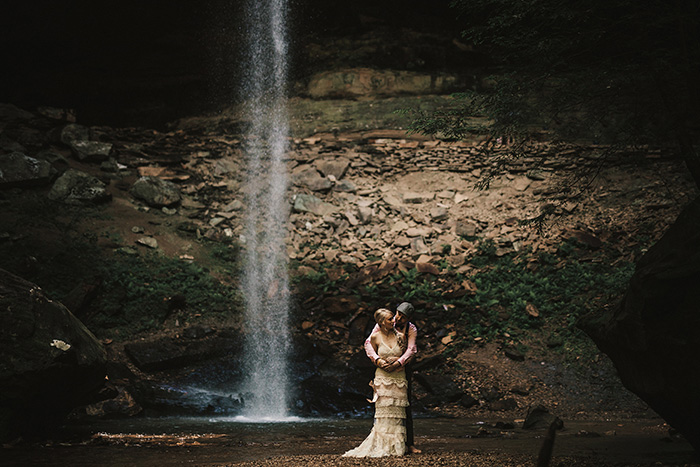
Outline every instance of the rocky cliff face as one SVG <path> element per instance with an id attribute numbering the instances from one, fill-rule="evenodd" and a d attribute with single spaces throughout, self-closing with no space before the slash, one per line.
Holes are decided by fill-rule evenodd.
<path id="1" fill-rule="evenodd" d="M 124 1 L 114 4 L 96 5 L 92 2 L 80 0 L 61 7 L 50 1 L 39 0 L 30 4 L 18 3 L 6 6 L 1 19 L 0 40 L 5 46 L 0 53 L 0 63 L 13 72 L 0 76 L 0 102 L 10 102 L 29 108 L 48 105 L 78 109 L 81 121 L 96 124 L 161 126 L 175 118 L 205 111 L 216 111 L 236 101 L 245 17 L 241 2 L 223 0 L 154 2 Z M 386 1 L 323 2 L 315 0 L 290 2 L 290 88 L 293 95 L 305 94 L 312 75 L 330 70 L 367 67 L 425 74 L 445 73 L 474 74 L 474 69 L 465 69 L 465 65 L 474 64 L 472 51 L 460 41 L 454 14 L 443 1 L 429 6 L 423 1 Z"/>

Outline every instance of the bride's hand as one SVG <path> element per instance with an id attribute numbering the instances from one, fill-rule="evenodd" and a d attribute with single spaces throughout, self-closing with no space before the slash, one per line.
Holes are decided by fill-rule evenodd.
<path id="1" fill-rule="evenodd" d="M 387 360 L 383 358 L 379 358 L 376 362 L 377 366 L 383 370 L 385 370 L 386 371 L 390 364 L 390 363 L 386 361 Z"/>
<path id="2" fill-rule="evenodd" d="M 398 357 L 387 357 L 383 359 L 390 364 L 392 364 L 398 360 Z"/>

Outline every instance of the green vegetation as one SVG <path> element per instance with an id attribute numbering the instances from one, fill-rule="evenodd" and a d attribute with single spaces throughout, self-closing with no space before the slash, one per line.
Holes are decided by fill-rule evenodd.
<path id="1" fill-rule="evenodd" d="M 196 264 L 165 257 L 155 253 L 143 255 L 122 255 L 97 267 L 97 273 L 104 278 L 103 287 L 104 293 L 100 295 L 94 304 L 97 313 L 87 317 L 86 324 L 98 334 L 125 333 L 136 333 L 160 328 L 164 320 L 178 311 L 178 306 L 170 302 L 173 300 L 181 300 L 185 303 L 180 318 L 186 320 L 196 315 L 204 317 L 215 315 L 222 317 L 229 315 L 239 306 L 240 302 L 236 289 L 225 285 L 213 277 L 208 270 Z"/>
<path id="2" fill-rule="evenodd" d="M 634 268 L 631 262 L 617 262 L 614 266 L 607 258 L 605 250 L 596 252 L 594 261 L 590 249 L 572 240 L 562 243 L 554 254 L 542 252 L 536 254 L 526 251 L 497 256 L 497 247 L 490 241 L 480 241 L 476 255 L 469 260 L 475 271 L 467 275 L 456 273 L 444 260 L 436 263 L 443 274 L 437 276 L 419 273 L 416 268 L 396 272 L 381 280 L 368 282 L 358 287 L 348 287 L 343 293 L 352 293 L 370 309 L 401 300 L 409 300 L 416 305 L 418 322 L 423 321 L 425 328 L 435 331 L 448 325 L 457 333 L 448 349 L 453 353 L 473 343 L 479 337 L 491 342 L 499 342 L 525 352 L 530 345 L 547 346 L 565 353 L 570 361 L 597 354 L 594 345 L 577 326 L 578 318 L 585 314 L 616 302 L 624 291 Z M 321 269 L 305 276 L 299 276 L 295 282 L 301 295 L 305 286 L 309 295 L 323 294 L 332 295 L 343 289 L 345 283 L 352 280 L 353 274 L 338 280 L 329 280 L 326 270 Z"/>
<path id="3" fill-rule="evenodd" d="M 473 295 L 458 303 L 462 311 L 459 321 L 472 336 L 493 339 L 508 335 L 517 343 L 519 338 L 525 338 L 529 329 L 538 329 L 561 341 L 563 350 L 577 352 L 588 340 L 575 325 L 579 317 L 617 300 L 624 291 L 634 268 L 633 264 L 628 262 L 612 266 L 604 262 L 585 260 L 581 258 L 582 250 L 573 242 L 565 242 L 555 255 L 544 253 L 539 254 L 535 262 L 527 255 L 497 257 L 485 251 L 475 257 L 472 263 L 481 265 L 481 269 L 471 279 L 478 289 Z"/>
<path id="4" fill-rule="evenodd" d="M 166 317 L 177 318 L 182 322 L 197 318 L 228 319 L 237 315 L 241 305 L 237 284 L 239 249 L 236 244 L 210 243 L 207 247 L 211 257 L 202 259 L 200 264 L 167 257 L 154 251 L 127 247 L 114 249 L 124 243 L 122 236 L 113 232 L 75 234 L 75 226 L 86 218 L 105 219 L 104 211 L 98 207 L 84 207 L 58 206 L 40 194 L 26 192 L 12 200 L 10 221 L 7 225 L 11 228 L 8 238 L 0 242 L 0 267 L 40 286 L 50 298 L 69 304 L 73 298 L 90 289 L 88 304 L 79 310 L 71 310 L 99 337 L 128 337 L 138 333 L 162 329 Z M 172 296 L 179 296 L 175 302 L 171 301 Z"/>

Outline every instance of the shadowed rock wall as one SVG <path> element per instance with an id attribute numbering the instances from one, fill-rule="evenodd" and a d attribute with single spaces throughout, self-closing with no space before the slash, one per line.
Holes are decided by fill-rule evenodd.
<path id="1" fill-rule="evenodd" d="M 0 269 L 0 440 L 10 439 L 17 436 L 46 435 L 75 407 L 89 402 L 103 384 L 105 375 L 104 368 L 106 357 L 104 349 L 91 332 L 60 303 L 49 300 L 37 286 L 31 283 Z"/>
<path id="2" fill-rule="evenodd" d="M 659 414 L 686 437 L 696 450 L 700 452 L 700 370 L 700 348 L 697 343 L 700 329 L 700 199 L 696 199 L 679 216 L 677 221 L 658 242 L 639 261 L 630 285 L 620 306 L 608 313 L 587 317 L 582 325 L 601 350 L 610 356 L 618 371 L 624 385 L 644 400 Z"/>

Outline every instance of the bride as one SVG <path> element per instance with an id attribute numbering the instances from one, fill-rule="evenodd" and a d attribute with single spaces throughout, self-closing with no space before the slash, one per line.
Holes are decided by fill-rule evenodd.
<path id="1" fill-rule="evenodd" d="M 394 363 L 403 353 L 405 349 L 405 336 L 395 330 L 393 323 L 393 312 L 382 308 L 375 312 L 374 317 L 379 326 L 379 332 L 374 333 L 371 338 L 371 345 L 380 357 L 377 361 L 378 365 L 372 385 L 375 392 L 373 400 L 375 407 L 374 425 L 370 434 L 358 447 L 343 454 L 344 457 L 368 457 L 401 456 L 406 453 L 406 446 L 405 409 L 408 405 L 406 376 L 403 366 Z"/>

